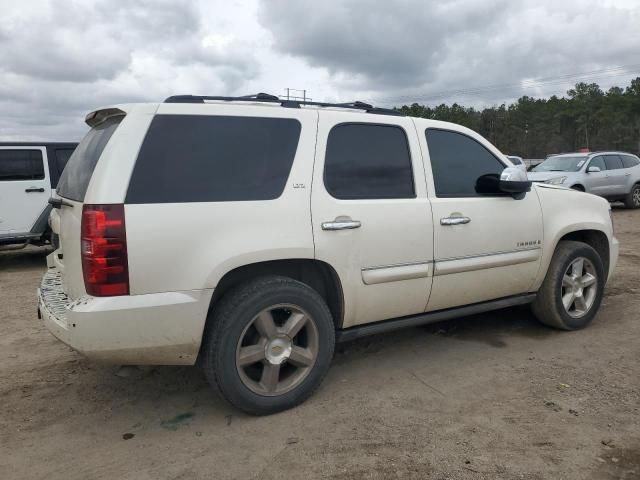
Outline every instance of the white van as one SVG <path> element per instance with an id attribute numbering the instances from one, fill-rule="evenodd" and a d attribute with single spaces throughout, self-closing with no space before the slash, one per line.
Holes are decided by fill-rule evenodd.
<path id="1" fill-rule="evenodd" d="M 48 201 L 56 187 L 63 169 L 78 143 L 51 143 L 0 143 L 0 245 L 33 243 L 44 244 L 50 240 L 50 230 L 48 226 L 48 218 L 51 208 Z"/>

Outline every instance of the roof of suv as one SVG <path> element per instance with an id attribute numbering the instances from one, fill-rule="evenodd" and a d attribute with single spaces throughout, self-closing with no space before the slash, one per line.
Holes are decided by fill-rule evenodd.
<path id="1" fill-rule="evenodd" d="M 591 152 L 573 152 L 558 154 L 553 154 L 548 156 L 547 158 L 556 157 L 587 157 L 604 154 L 616 155 L 620 154 L 625 155 L 635 155 L 631 153 L 627 152 L 617 151 L 595 151 Z"/>

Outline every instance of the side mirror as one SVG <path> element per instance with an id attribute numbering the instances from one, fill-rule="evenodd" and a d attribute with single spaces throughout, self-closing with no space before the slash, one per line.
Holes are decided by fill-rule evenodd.
<path id="1" fill-rule="evenodd" d="M 527 177 L 526 172 L 516 167 L 508 167 L 503 171 L 501 175 L 495 174 L 485 174 L 478 178 L 476 182 L 476 192 L 485 195 L 509 195 L 516 199 L 522 199 L 526 193 L 530 191 L 532 183 Z"/>
<path id="2" fill-rule="evenodd" d="M 589 166 L 587 170 L 587 173 L 594 173 L 601 172 L 601 171 L 600 167 L 594 166 Z"/>

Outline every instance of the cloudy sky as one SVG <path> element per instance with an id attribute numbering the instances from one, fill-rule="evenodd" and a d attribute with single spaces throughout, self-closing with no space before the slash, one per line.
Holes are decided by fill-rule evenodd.
<path id="1" fill-rule="evenodd" d="M 385 106 L 416 102 L 431 104 L 459 102 L 477 106 L 504 103 L 525 94 L 535 96 L 562 94 L 576 81 L 594 81 L 605 87 L 628 84 L 630 79 L 640 75 L 640 0 L 631 0 L 277 0 L 50 0 L 0 0 L 0 140 L 36 139 L 77 140 L 85 133 L 84 115 L 95 107 L 120 102 L 159 101 L 172 94 L 236 95 L 263 91 L 283 96 L 286 87 L 305 89 L 314 100 L 331 101 L 361 100 Z"/>

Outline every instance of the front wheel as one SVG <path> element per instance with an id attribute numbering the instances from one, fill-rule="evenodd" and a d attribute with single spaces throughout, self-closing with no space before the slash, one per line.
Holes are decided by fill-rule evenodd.
<path id="1" fill-rule="evenodd" d="M 258 415 L 270 414 L 290 408 L 302 402 L 313 393 L 320 384 L 328 370 L 334 352 L 335 338 L 334 324 L 327 305 L 318 293 L 305 284 L 286 277 L 269 276 L 253 280 L 228 293 L 214 308 L 209 316 L 204 341 L 201 364 L 209 381 L 230 404 L 248 413 Z"/>
<path id="2" fill-rule="evenodd" d="M 597 312 L 601 302 L 606 278 L 601 258 L 593 248 L 585 243 L 574 241 L 561 241 L 555 251 L 544 281 L 532 306 L 535 315 L 539 321 L 549 326 L 565 330 L 574 330 L 586 327 L 593 319 Z"/>
<path id="3" fill-rule="evenodd" d="M 640 184 L 635 184 L 632 188 L 630 192 L 626 197 L 624 201 L 626 208 L 640 208 Z"/>

